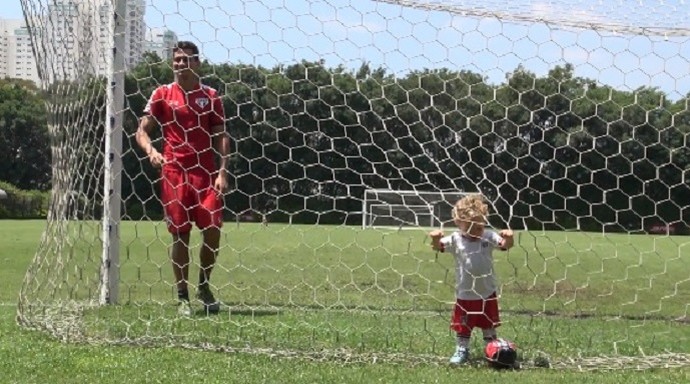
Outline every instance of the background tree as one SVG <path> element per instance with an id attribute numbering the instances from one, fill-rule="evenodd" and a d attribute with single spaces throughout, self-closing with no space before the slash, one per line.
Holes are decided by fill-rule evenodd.
<path id="1" fill-rule="evenodd" d="M 43 93 L 32 82 L 15 79 L 0 80 L 0 179 L 24 190 L 46 190 L 50 188 L 51 168 L 51 157 L 45 107 Z"/>
<path id="2" fill-rule="evenodd" d="M 519 228 L 641 230 L 655 223 L 679 223 L 690 221 L 686 198 L 690 193 L 687 174 L 690 165 L 688 97 L 672 102 L 657 88 L 642 88 L 631 91 L 618 90 L 575 75 L 573 65 L 557 66 L 541 77 L 520 66 L 506 75 L 506 82 L 491 85 L 480 74 L 446 68 L 418 70 L 398 78 L 365 63 L 355 70 L 325 67 L 323 62 L 304 61 L 268 69 L 260 66 L 202 63 L 203 82 L 221 91 L 227 117 L 227 129 L 233 139 L 233 153 L 230 165 L 236 187 L 227 197 L 228 217 L 251 212 L 269 215 L 271 220 L 315 223 L 360 223 L 362 198 L 365 188 L 481 191 L 494 203 L 497 224 Z M 125 218 L 160 218 L 162 209 L 156 197 L 158 173 L 148 165 L 133 138 L 146 101 L 156 86 L 173 81 L 170 63 L 148 53 L 142 63 L 127 74 L 123 187 Z M 40 92 L 28 86 L 5 82 L 0 88 L 7 100 L 18 100 L 0 109 L 2 155 L 6 157 L 0 176 L 19 185 L 47 188 L 49 168 L 14 173 L 17 161 L 38 166 L 51 163 L 43 158 L 50 153 Z M 105 108 L 103 79 L 93 79 L 77 88 L 68 83 L 53 84 L 46 95 L 54 101 L 47 117 L 60 116 L 63 121 L 51 121 L 53 140 L 71 138 L 65 159 L 81 158 L 80 167 L 101 168 L 102 126 Z M 80 184 L 86 197 L 93 196 L 100 178 L 93 178 Z M 92 127 L 81 132 L 68 127 Z M 88 99 L 89 105 L 70 102 Z M 29 138 L 19 139 L 27 131 Z"/>

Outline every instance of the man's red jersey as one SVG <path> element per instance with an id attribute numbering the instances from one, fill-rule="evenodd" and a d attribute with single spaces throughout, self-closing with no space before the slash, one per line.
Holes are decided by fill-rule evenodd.
<path id="1" fill-rule="evenodd" d="M 201 84 L 197 89 L 187 92 L 176 83 L 171 83 L 157 88 L 152 94 L 145 108 L 144 112 L 154 117 L 161 126 L 164 140 L 163 153 L 166 162 L 164 167 L 174 167 L 184 170 L 191 170 L 199 166 L 212 174 L 216 169 L 211 127 L 224 124 L 224 112 L 222 103 L 215 89 Z"/>

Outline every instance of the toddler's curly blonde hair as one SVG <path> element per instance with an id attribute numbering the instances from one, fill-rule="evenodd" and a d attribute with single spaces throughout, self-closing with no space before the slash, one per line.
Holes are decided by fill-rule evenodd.
<path id="1" fill-rule="evenodd" d="M 452 211 L 453 220 L 456 225 L 459 226 L 464 222 L 469 222 L 481 217 L 482 223 L 485 222 L 488 215 L 488 206 L 484 201 L 484 197 L 480 194 L 469 194 L 457 201 Z"/>

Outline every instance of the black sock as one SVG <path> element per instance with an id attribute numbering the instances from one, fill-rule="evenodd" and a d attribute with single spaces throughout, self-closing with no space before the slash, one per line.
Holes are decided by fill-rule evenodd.
<path id="1" fill-rule="evenodd" d="M 198 287 L 200 288 L 204 288 L 208 287 L 209 283 L 206 273 L 204 269 L 200 269 L 199 274 L 199 283 Z"/>
<path id="2" fill-rule="evenodd" d="M 187 290 L 178 290 L 178 299 L 183 300 L 189 301 L 189 294 Z"/>

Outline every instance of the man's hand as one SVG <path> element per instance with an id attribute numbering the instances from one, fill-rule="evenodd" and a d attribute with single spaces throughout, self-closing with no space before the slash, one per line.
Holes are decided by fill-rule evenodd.
<path id="1" fill-rule="evenodd" d="M 214 186 L 213 186 L 217 194 L 220 196 L 226 193 L 229 189 L 229 185 L 227 180 L 227 176 L 226 172 L 222 171 L 220 171 L 214 182 Z"/>
<path id="2" fill-rule="evenodd" d="M 440 230 L 432 230 L 428 235 L 431 239 L 431 246 L 434 251 L 442 251 L 444 250 L 442 245 L 440 241 L 443 236 L 443 232 Z"/>
<path id="3" fill-rule="evenodd" d="M 148 155 L 149 159 L 149 160 L 153 167 L 156 168 L 161 168 L 165 161 L 164 157 L 155 149 L 153 147 Z"/>

